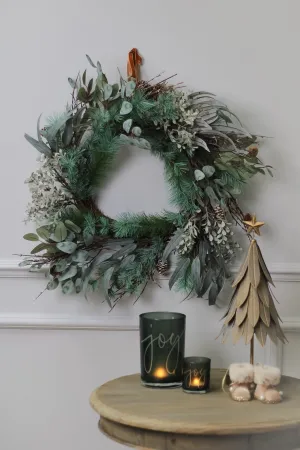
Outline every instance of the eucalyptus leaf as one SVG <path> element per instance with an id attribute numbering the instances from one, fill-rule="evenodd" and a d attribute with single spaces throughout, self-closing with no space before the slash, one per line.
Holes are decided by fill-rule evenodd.
<path id="1" fill-rule="evenodd" d="M 135 145 L 140 148 L 148 150 L 151 150 L 151 145 L 149 141 L 143 138 L 135 138 L 134 141 L 133 145 Z"/>
<path id="2" fill-rule="evenodd" d="M 39 244 L 31 250 L 31 254 L 35 254 L 40 252 L 44 250 L 47 250 L 49 246 L 50 245 L 45 243 L 41 243 Z"/>
<path id="3" fill-rule="evenodd" d="M 50 237 L 50 232 L 46 227 L 42 226 L 43 227 L 39 227 L 36 231 L 40 238 L 45 239 L 43 240 L 48 240 Z"/>
<path id="4" fill-rule="evenodd" d="M 135 255 L 133 254 L 131 254 L 127 256 L 123 258 L 123 259 L 120 264 L 120 270 L 123 269 L 134 262 L 135 258 Z"/>
<path id="5" fill-rule="evenodd" d="M 83 233 L 83 238 L 86 246 L 88 246 L 92 244 L 94 237 L 95 236 L 88 231 L 89 230 L 84 230 Z"/>
<path id="6" fill-rule="evenodd" d="M 28 233 L 24 235 L 23 238 L 24 239 L 30 241 L 39 241 L 39 237 L 34 233 Z"/>
<path id="7" fill-rule="evenodd" d="M 123 124 L 123 128 L 127 134 L 128 132 L 129 134 L 132 124 L 132 119 L 128 119 L 124 121 Z"/>
<path id="8" fill-rule="evenodd" d="M 42 137 L 40 127 L 40 122 L 42 114 L 40 114 L 37 121 L 37 134 L 38 140 L 39 142 L 43 142 L 42 139 Z"/>
<path id="9" fill-rule="evenodd" d="M 86 292 L 88 287 L 89 281 L 94 270 L 103 262 L 107 260 L 112 257 L 110 256 L 114 253 L 110 252 L 105 253 L 103 252 L 95 258 L 85 270 L 83 274 L 83 291 Z"/>
<path id="10" fill-rule="evenodd" d="M 191 270 L 191 274 L 195 291 L 198 296 L 200 295 L 201 289 L 201 264 L 199 256 L 196 256 L 193 261 L 192 263 Z"/>
<path id="11" fill-rule="evenodd" d="M 199 246 L 199 255 L 200 259 L 201 267 L 205 267 L 206 265 L 206 260 L 207 254 L 210 248 L 209 244 L 205 241 L 200 241 Z"/>
<path id="12" fill-rule="evenodd" d="M 55 267 L 55 271 L 60 273 L 64 271 L 67 267 L 68 266 L 68 262 L 67 259 L 60 259 L 57 263 L 56 261 Z"/>
<path id="13" fill-rule="evenodd" d="M 112 307 L 112 306 L 109 293 L 110 281 L 114 271 L 115 267 L 113 266 L 106 270 L 103 276 L 103 287 L 105 298 L 110 307 L 111 309 Z"/>
<path id="14" fill-rule="evenodd" d="M 164 250 L 162 257 L 162 262 L 165 263 L 169 257 L 172 251 L 175 251 L 179 244 L 182 239 L 183 229 L 177 229 L 170 240 L 169 241 Z"/>
<path id="15" fill-rule="evenodd" d="M 88 61 L 92 67 L 97 68 L 96 66 L 91 59 L 89 55 L 86 54 L 86 57 Z"/>
<path id="16" fill-rule="evenodd" d="M 136 85 L 135 81 L 131 80 L 127 82 L 126 81 L 126 86 L 125 91 L 126 97 L 131 97 L 135 89 Z"/>
<path id="17" fill-rule="evenodd" d="M 205 189 L 205 191 L 209 198 L 213 207 L 215 207 L 219 202 L 219 200 L 212 187 L 211 186 L 207 186 Z"/>
<path id="18" fill-rule="evenodd" d="M 170 280 L 169 281 L 169 289 L 171 290 L 173 286 L 185 273 L 190 264 L 190 259 L 188 258 L 184 258 L 180 260 L 171 276 Z"/>
<path id="19" fill-rule="evenodd" d="M 77 87 L 76 82 L 75 80 L 70 77 L 69 76 L 68 81 L 69 83 L 72 88 L 75 89 Z"/>
<path id="20" fill-rule="evenodd" d="M 65 240 L 66 241 L 74 241 L 76 237 L 75 233 L 74 233 L 71 231 L 69 231 Z"/>
<path id="21" fill-rule="evenodd" d="M 70 145 L 73 135 L 73 118 L 69 118 L 66 122 L 63 134 L 62 135 L 62 141 L 64 145 L 65 146 L 66 146 Z"/>
<path id="22" fill-rule="evenodd" d="M 76 249 L 77 248 L 77 244 L 73 242 L 68 241 L 66 242 L 60 242 L 56 244 L 56 247 L 63 252 L 68 254 L 72 254 Z"/>
<path id="23" fill-rule="evenodd" d="M 81 250 L 77 250 L 72 256 L 72 261 L 76 262 L 81 263 L 85 262 L 89 254 L 88 251 L 79 249 Z"/>
<path id="24" fill-rule="evenodd" d="M 116 98 L 119 94 L 119 90 L 120 88 L 118 83 L 116 83 L 112 85 L 112 91 L 111 98 Z"/>
<path id="25" fill-rule="evenodd" d="M 102 67 L 99 61 L 97 61 L 97 71 L 99 75 L 102 75 Z"/>
<path id="26" fill-rule="evenodd" d="M 86 69 L 83 73 L 82 77 L 82 81 L 85 86 L 86 84 Z"/>
<path id="27" fill-rule="evenodd" d="M 82 102 L 85 103 L 88 101 L 88 95 L 86 89 L 83 87 L 81 87 L 78 91 L 77 95 L 77 99 Z"/>
<path id="28" fill-rule="evenodd" d="M 211 285 L 208 296 L 209 301 L 209 305 L 214 305 L 216 302 L 217 297 L 219 292 L 219 288 L 217 284 L 218 283 L 213 282 Z"/>
<path id="29" fill-rule="evenodd" d="M 30 265 L 32 265 L 32 263 L 30 259 L 26 259 L 22 261 L 18 264 L 18 267 L 24 267 Z"/>
<path id="30" fill-rule="evenodd" d="M 71 265 L 59 278 L 60 283 L 61 282 L 65 280 L 69 279 L 73 277 L 77 274 L 77 267 L 75 265 Z"/>
<path id="31" fill-rule="evenodd" d="M 103 91 L 104 99 L 104 100 L 108 100 L 111 96 L 113 88 L 112 87 L 110 84 L 106 84 L 104 87 Z"/>
<path id="32" fill-rule="evenodd" d="M 87 88 L 88 95 L 89 94 L 90 94 L 92 90 L 93 86 L 93 79 L 92 77 L 89 81 Z"/>
<path id="33" fill-rule="evenodd" d="M 205 178 L 205 175 L 201 170 L 197 169 L 194 172 L 194 174 L 196 181 L 200 181 Z"/>
<path id="34" fill-rule="evenodd" d="M 81 278 L 77 278 L 75 282 L 75 291 L 77 294 L 81 292 L 83 285 L 83 280 Z"/>
<path id="35" fill-rule="evenodd" d="M 115 253 L 114 252 L 113 257 L 114 259 L 122 257 L 131 253 L 137 248 L 137 244 L 133 243 L 134 244 L 130 244 L 122 248 Z"/>
<path id="36" fill-rule="evenodd" d="M 74 284 L 72 280 L 69 280 L 65 282 L 62 286 L 62 292 L 65 294 L 70 294 L 74 292 L 75 288 Z"/>
<path id="37" fill-rule="evenodd" d="M 227 125 L 227 123 L 232 123 L 232 121 L 220 108 L 217 113 L 219 117 L 225 121 Z"/>
<path id="38" fill-rule="evenodd" d="M 50 148 L 42 141 L 38 141 L 27 134 L 24 135 L 24 136 L 27 141 L 33 146 L 41 153 L 48 157 L 50 157 L 52 156 L 52 152 Z"/>
<path id="39" fill-rule="evenodd" d="M 59 284 L 58 280 L 56 279 L 52 279 L 54 280 L 49 281 L 46 288 L 48 290 L 52 290 L 56 289 Z"/>
<path id="40" fill-rule="evenodd" d="M 66 239 L 67 235 L 67 230 L 63 222 L 59 222 L 56 227 L 55 230 L 54 235 L 58 242 L 64 241 Z"/>
<path id="41" fill-rule="evenodd" d="M 208 147 L 206 142 L 202 139 L 198 137 L 195 137 L 194 140 L 195 144 L 199 147 L 201 147 L 205 149 L 206 151 L 210 152 L 209 148 Z"/>
<path id="42" fill-rule="evenodd" d="M 128 114 L 132 111 L 133 107 L 131 103 L 125 100 L 124 100 L 121 107 L 120 111 L 120 115 L 126 115 Z"/>
<path id="43" fill-rule="evenodd" d="M 132 128 L 132 132 L 135 136 L 139 137 L 141 135 L 142 131 L 140 127 L 136 126 Z"/>
<path id="44" fill-rule="evenodd" d="M 74 223 L 70 220 L 66 219 L 64 223 L 67 229 L 71 230 L 72 232 L 77 233 L 77 234 L 81 232 L 81 228 Z"/>
<path id="45" fill-rule="evenodd" d="M 208 178 L 212 176 L 215 172 L 215 168 L 213 166 L 207 165 L 203 167 L 202 170 L 206 177 L 208 177 Z"/>
<path id="46" fill-rule="evenodd" d="M 204 277 L 203 282 L 200 293 L 200 297 L 201 297 L 206 293 L 210 286 L 212 281 L 213 273 L 211 269 L 208 269 Z"/>

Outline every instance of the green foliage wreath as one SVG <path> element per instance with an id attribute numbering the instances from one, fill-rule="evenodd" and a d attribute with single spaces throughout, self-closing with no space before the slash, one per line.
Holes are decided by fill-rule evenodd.
<path id="1" fill-rule="evenodd" d="M 96 78 L 88 80 L 86 71 L 75 80 L 68 78 L 72 88 L 72 102 L 63 114 L 49 118 L 43 130 L 37 125 L 37 140 L 25 134 L 26 139 L 41 153 L 40 167 L 27 180 L 33 201 L 27 209 L 28 219 L 39 223 L 36 233 L 25 234 L 24 239 L 39 242 L 20 264 L 30 266 L 30 270 L 39 270 L 44 266 L 48 267 L 50 279 L 47 286 L 50 291 L 60 285 L 63 293 L 95 291 L 101 287 L 111 308 L 126 294 L 141 295 L 148 282 L 157 279 L 158 275 L 168 271 L 170 254 L 177 253 L 177 263 L 169 281 L 170 290 L 174 287 L 191 295 L 201 297 L 208 292 L 209 303 L 214 304 L 228 274 L 228 264 L 234 256 L 237 246 L 233 238 L 232 225 L 242 225 L 243 215 L 236 200 L 246 182 L 254 175 L 270 169 L 262 164 L 257 155 L 256 137 L 246 131 L 237 117 L 210 92 L 183 93 L 179 86 L 170 85 L 166 81 L 137 81 L 132 78 L 121 79 L 119 84 L 109 84 L 99 62 L 95 65 L 87 55 L 89 63 L 97 70 Z M 109 218 L 96 204 L 97 191 L 103 186 L 116 157 L 125 145 L 132 145 L 150 152 L 164 162 L 166 181 L 170 189 L 172 204 L 176 206 L 177 212 L 164 211 L 154 215 L 123 213 L 116 219 Z"/>

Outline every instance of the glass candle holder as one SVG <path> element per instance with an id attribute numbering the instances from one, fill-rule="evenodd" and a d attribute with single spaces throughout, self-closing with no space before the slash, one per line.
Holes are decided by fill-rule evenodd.
<path id="1" fill-rule="evenodd" d="M 177 387 L 182 385 L 182 375 L 184 354 L 185 342 L 185 325 L 186 317 L 184 314 L 168 312 L 152 312 L 140 314 L 140 345 L 141 367 L 141 381 L 144 386 L 161 388 L 166 387 Z"/>
<path id="2" fill-rule="evenodd" d="M 203 394 L 209 392 L 210 382 L 210 371 L 211 359 L 204 357 L 188 357 L 184 358 L 183 367 L 183 380 L 182 387 L 184 392 L 189 393 L 199 393 Z"/>

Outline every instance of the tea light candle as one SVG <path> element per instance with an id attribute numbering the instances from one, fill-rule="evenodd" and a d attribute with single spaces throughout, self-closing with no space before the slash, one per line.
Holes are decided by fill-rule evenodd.
<path id="1" fill-rule="evenodd" d="M 184 392 L 189 393 L 207 393 L 209 389 L 210 381 L 210 364 L 211 360 L 209 358 L 201 357 L 189 357 L 184 359 L 183 368 L 183 382 L 182 386 Z"/>
<path id="2" fill-rule="evenodd" d="M 161 367 L 157 368 L 154 372 L 154 377 L 157 378 L 161 379 L 167 377 L 168 375 L 168 374 L 165 368 Z"/>

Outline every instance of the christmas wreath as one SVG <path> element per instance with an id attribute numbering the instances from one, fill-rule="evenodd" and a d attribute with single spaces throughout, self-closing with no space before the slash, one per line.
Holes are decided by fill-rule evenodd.
<path id="1" fill-rule="evenodd" d="M 238 246 L 234 241 L 232 227 L 237 224 L 243 226 L 244 216 L 236 200 L 246 182 L 255 174 L 270 171 L 269 166 L 264 166 L 258 158 L 257 137 L 247 132 L 235 114 L 212 94 L 205 91 L 186 93 L 181 89 L 181 84 L 171 85 L 168 80 L 139 81 L 138 71 L 141 58 L 135 48 L 129 53 L 128 77 L 115 84 L 109 84 L 99 62 L 95 65 L 88 55 L 87 60 L 96 71 L 96 77 L 89 79 L 86 72 L 69 81 L 72 88 L 72 102 L 61 115 L 50 117 L 42 130 L 38 119 L 37 140 L 25 134 L 26 139 L 41 153 L 40 165 L 27 181 L 33 199 L 27 210 L 28 219 L 37 222 L 36 233 L 25 234 L 24 239 L 39 242 L 20 264 L 35 271 L 47 266 L 50 278 L 46 289 L 51 290 L 60 285 L 63 293 L 78 293 L 103 289 L 107 301 L 112 308 L 125 294 L 141 295 L 147 284 L 168 270 L 171 253 L 177 253 L 177 263 L 169 281 L 170 290 L 174 287 L 191 295 L 201 297 L 208 292 L 209 303 L 214 304 L 228 274 L 228 264 L 232 259 Z M 122 213 L 115 220 L 109 217 L 97 205 L 97 193 L 104 184 L 118 152 L 122 152 L 123 145 L 131 145 L 150 152 L 164 162 L 166 181 L 170 189 L 172 204 L 176 206 L 177 212 L 164 211 L 154 215 Z"/>

